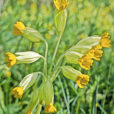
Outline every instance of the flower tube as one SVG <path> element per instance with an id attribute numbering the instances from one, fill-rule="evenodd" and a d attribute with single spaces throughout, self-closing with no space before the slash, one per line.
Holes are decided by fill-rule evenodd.
<path id="1" fill-rule="evenodd" d="M 63 66 L 62 68 L 62 72 L 65 77 L 77 83 L 77 84 L 80 88 L 84 88 L 84 86 L 88 84 L 89 80 L 89 76 L 81 73 L 80 71 L 76 70 L 70 66 Z"/>
<path id="2" fill-rule="evenodd" d="M 39 57 L 43 57 L 41 55 L 35 52 L 29 51 L 27 52 L 18 52 L 14 54 L 10 53 L 11 52 L 6 52 L 6 59 L 5 59 L 7 63 L 7 66 L 10 67 L 16 64 L 25 63 L 32 63 L 38 60 L 39 59 L 41 58 Z"/>

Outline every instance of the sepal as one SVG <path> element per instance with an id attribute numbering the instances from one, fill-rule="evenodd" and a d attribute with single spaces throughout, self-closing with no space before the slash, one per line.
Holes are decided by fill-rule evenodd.
<path id="1" fill-rule="evenodd" d="M 35 82 L 37 80 L 38 76 L 38 73 L 40 72 L 36 72 L 32 73 L 24 77 L 22 81 L 21 81 L 19 85 L 21 88 L 22 86 L 24 91 L 31 87 Z"/>
<path id="2" fill-rule="evenodd" d="M 77 70 L 76 70 L 70 66 L 62 66 L 61 69 L 62 67 L 62 72 L 65 77 L 69 79 L 74 81 L 75 82 L 76 82 L 77 76 L 81 75 L 81 72 Z"/>
<path id="3" fill-rule="evenodd" d="M 32 42 L 41 42 L 39 41 L 44 40 L 41 34 L 39 34 L 41 33 L 36 30 L 35 29 L 26 27 L 25 30 L 24 29 L 22 36 L 23 34 L 23 38 L 24 37 L 31 41 Z"/>
<path id="4" fill-rule="evenodd" d="M 55 11 L 54 20 L 56 28 L 59 33 L 63 33 L 66 23 L 67 15 L 67 11 L 65 10 L 60 11 L 56 10 Z"/>
<path id="5" fill-rule="evenodd" d="M 24 63 L 32 63 L 38 60 L 39 59 L 41 58 L 39 57 L 43 57 L 41 55 L 35 52 L 31 51 L 26 51 L 28 52 L 19 52 L 15 53 L 17 61 L 17 64 Z"/>

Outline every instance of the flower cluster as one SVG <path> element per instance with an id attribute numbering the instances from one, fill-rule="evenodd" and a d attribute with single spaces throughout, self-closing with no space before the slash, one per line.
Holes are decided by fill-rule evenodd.
<path id="1" fill-rule="evenodd" d="M 106 48 L 110 47 L 110 42 L 109 38 L 110 38 L 109 34 L 105 32 L 101 37 L 98 45 L 95 46 L 90 49 L 87 54 L 83 56 L 83 57 L 79 59 L 79 62 L 80 66 L 86 70 L 90 70 L 90 66 L 91 67 L 93 63 L 93 59 L 98 60 L 96 61 L 100 61 L 101 56 L 102 58 L 103 51 L 101 49 L 104 47 L 108 47 Z"/>
<path id="2" fill-rule="evenodd" d="M 17 52 L 14 54 L 9 52 L 6 52 L 6 59 L 5 60 L 6 61 L 8 67 L 11 67 L 14 66 L 15 64 L 22 64 L 22 63 L 29 64 L 34 62 L 38 60 L 41 58 L 45 61 L 45 57 L 44 57 L 38 53 L 32 51 L 27 51 L 27 52 Z M 47 81 L 47 83 L 46 82 L 42 84 L 41 88 L 39 88 L 40 93 L 42 91 L 42 94 L 40 96 L 39 93 L 37 94 L 39 98 L 38 99 L 35 99 L 35 101 L 34 102 L 38 101 L 39 99 L 42 102 L 42 100 L 45 100 L 46 108 L 45 108 L 45 111 L 46 113 L 50 113 L 50 112 L 56 112 L 56 108 L 53 106 L 53 87 L 50 81 Z M 45 42 L 45 40 L 44 39 L 42 39 L 42 36 L 40 35 L 40 33 L 33 29 L 25 27 L 25 25 L 22 22 L 17 22 L 16 24 L 14 24 L 14 29 L 13 29 L 13 33 L 14 35 L 22 35 L 29 39 L 31 37 L 31 38 L 34 38 L 32 39 L 33 42 L 37 42 L 40 39 L 41 40 L 42 39 L 42 41 L 44 41 Z M 28 75 L 23 78 L 23 80 L 20 82 L 20 84 L 19 84 L 20 85 L 12 90 L 12 94 L 14 95 L 15 98 L 20 98 L 21 99 L 26 89 L 26 90 L 31 87 L 35 82 L 37 80 L 39 72 L 33 73 Z M 31 106 L 28 108 L 28 110 L 25 112 L 25 114 L 32 114 L 32 111 L 33 110 Z M 48 91 L 44 91 L 44 88 L 46 85 L 47 84 L 47 88 L 49 86 L 49 88 L 47 89 Z M 52 88 L 52 92 L 49 93 L 49 90 L 50 90 L 50 83 Z M 45 96 L 44 98 L 42 99 L 42 95 Z M 47 96 L 45 96 L 45 94 L 47 95 L 49 93 L 48 97 Z M 49 97 L 50 97 L 50 100 Z M 43 88 L 42 87 L 43 86 Z M 36 97 L 37 98 L 37 97 Z M 41 98 L 40 97 L 41 97 Z"/>
<path id="3" fill-rule="evenodd" d="M 90 78 L 91 77 L 86 74 L 81 73 L 80 71 L 75 69 L 71 66 L 66 66 L 66 62 L 74 64 L 80 64 L 80 66 L 86 70 L 89 70 L 93 63 L 93 59 L 99 61 L 102 56 L 103 52 L 101 49 L 104 47 L 110 47 L 110 42 L 108 33 L 104 33 L 101 37 L 97 36 L 94 36 L 86 38 L 81 40 L 74 46 L 69 49 L 64 53 L 60 56 L 55 65 L 55 63 L 54 63 L 56 56 L 59 44 L 66 24 L 67 16 L 67 11 L 66 9 L 69 3 L 67 0 L 54 0 L 54 3 L 57 9 L 55 12 L 54 21 L 55 21 L 55 25 L 59 35 L 57 44 L 52 58 L 52 62 L 48 70 L 47 66 L 48 44 L 47 42 L 40 33 L 40 32 L 32 28 L 29 28 L 25 26 L 22 22 L 18 22 L 14 24 L 13 35 L 21 35 L 28 40 L 35 43 L 42 42 L 45 44 L 45 54 L 44 56 L 38 53 L 32 51 L 22 52 L 16 52 L 15 54 L 8 52 L 6 52 L 6 57 L 5 61 L 6 61 L 8 67 L 12 67 L 16 64 L 23 64 L 21 63 L 29 64 L 35 62 L 41 58 L 44 62 L 44 66 L 43 71 L 39 72 L 40 71 L 36 72 L 26 75 L 23 79 L 19 84 L 19 85 L 12 90 L 12 94 L 13 94 L 15 98 L 19 98 L 21 99 L 26 90 L 28 90 L 34 83 L 38 83 L 37 81 L 39 74 L 42 75 L 42 81 L 39 87 L 36 87 L 32 94 L 31 99 L 28 105 L 28 110 L 24 113 L 27 114 L 32 114 L 32 112 L 37 106 L 38 104 L 38 108 L 37 110 L 39 114 L 43 105 L 45 106 L 45 109 L 44 109 L 46 113 L 53 113 L 57 111 L 53 104 L 54 104 L 54 94 L 53 83 L 61 71 L 65 77 L 75 82 L 79 87 L 80 88 L 84 88 L 89 82 Z M 46 35 L 47 39 L 48 38 L 50 36 Z"/>

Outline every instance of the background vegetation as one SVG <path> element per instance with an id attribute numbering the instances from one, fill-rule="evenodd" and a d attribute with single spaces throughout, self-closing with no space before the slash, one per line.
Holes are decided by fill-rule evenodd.
<path id="1" fill-rule="evenodd" d="M 57 109 L 57 114 L 101 114 L 114 114 L 114 54 L 114 50 L 113 45 L 114 41 L 113 37 L 114 27 L 114 21 L 113 17 L 112 12 L 114 12 L 114 0 L 69 0 L 70 3 L 67 9 L 68 11 L 67 25 L 64 33 L 62 39 L 56 59 L 57 57 L 67 49 L 78 41 L 88 36 L 96 35 L 100 35 L 105 31 L 109 32 L 111 36 L 112 46 L 108 49 L 104 49 L 104 53 L 102 58 L 100 62 L 95 61 L 90 71 L 86 73 L 91 76 L 89 84 L 83 89 L 77 88 L 74 82 L 67 79 L 61 74 L 58 79 L 54 82 L 55 100 L 55 106 Z M 26 25 L 38 30 L 45 37 L 49 44 L 48 62 L 50 65 L 50 61 L 57 39 L 57 34 L 56 29 L 54 25 L 54 10 L 55 8 L 52 0 L 47 0 L 0 0 L 0 114 L 24 114 L 31 96 L 31 92 L 34 88 L 34 86 L 27 91 L 21 100 L 17 99 L 14 99 L 11 93 L 12 89 L 17 86 L 24 76 L 35 71 L 42 70 L 43 64 L 42 60 L 32 64 L 27 65 L 23 64 L 19 65 L 16 65 L 10 69 L 7 68 L 4 61 L 5 57 L 5 52 L 9 51 L 10 52 L 15 53 L 15 52 L 31 50 L 44 54 L 44 46 L 42 43 L 32 44 L 27 40 L 19 36 L 17 37 L 13 36 L 12 33 L 13 26 L 16 21 L 22 21 Z M 79 69 L 79 65 L 74 65 L 75 68 Z M 44 114 L 43 110 L 41 114 Z"/>

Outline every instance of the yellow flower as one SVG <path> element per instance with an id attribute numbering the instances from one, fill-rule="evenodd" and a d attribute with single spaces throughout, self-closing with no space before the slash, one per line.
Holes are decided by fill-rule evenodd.
<path id="1" fill-rule="evenodd" d="M 16 65 L 16 56 L 13 54 L 9 52 L 6 52 L 6 56 L 7 56 L 5 60 L 7 62 L 8 62 L 7 66 L 10 67 L 14 65 L 15 63 Z"/>
<path id="2" fill-rule="evenodd" d="M 54 3 L 57 9 L 61 11 L 62 10 L 63 10 L 68 6 L 69 2 L 66 0 L 54 0 Z"/>
<path id="3" fill-rule="evenodd" d="M 110 37 L 108 32 L 106 32 L 102 34 L 101 37 L 102 38 L 108 38 L 109 40 Z"/>
<path id="4" fill-rule="evenodd" d="M 89 58 L 93 58 L 94 56 L 94 49 L 92 49 L 94 48 L 90 49 L 88 53 L 86 54 Z"/>
<path id="5" fill-rule="evenodd" d="M 82 74 L 78 76 L 76 82 L 80 88 L 84 88 L 84 86 L 88 84 L 89 80 L 89 76 L 87 75 Z"/>
<path id="6" fill-rule="evenodd" d="M 47 39 L 50 39 L 50 34 L 48 33 L 46 33 L 45 36 Z"/>
<path id="7" fill-rule="evenodd" d="M 14 24 L 13 33 L 15 35 L 22 35 L 22 32 L 25 28 L 24 24 L 21 22 L 16 22 L 18 23 Z"/>
<path id="8" fill-rule="evenodd" d="M 110 42 L 111 42 L 109 39 L 110 37 L 108 33 L 106 31 L 101 37 L 100 42 L 102 47 L 107 47 L 107 48 L 111 46 Z"/>
<path id="9" fill-rule="evenodd" d="M 99 61 L 100 60 L 100 56 L 101 58 L 102 56 L 103 51 L 99 49 L 103 48 L 100 46 L 102 45 L 97 45 L 93 47 L 87 54 L 90 58 L 94 58 L 94 59 Z"/>
<path id="10" fill-rule="evenodd" d="M 24 113 L 27 114 L 32 114 L 32 111 L 30 110 L 28 110 Z"/>
<path id="11" fill-rule="evenodd" d="M 96 50 L 97 49 L 102 49 L 102 46 L 99 44 L 95 46 L 92 48 Z"/>
<path id="12" fill-rule="evenodd" d="M 100 61 L 100 57 L 102 57 L 102 55 L 103 51 L 101 50 L 95 50 L 94 53 L 94 57 L 93 58 L 98 61 Z"/>
<path id="13" fill-rule="evenodd" d="M 90 59 L 92 58 L 86 55 L 84 56 L 80 59 L 79 58 L 79 62 L 80 66 L 86 70 L 89 70 L 90 68 L 91 65 L 92 67 L 93 61 L 94 60 Z"/>
<path id="14" fill-rule="evenodd" d="M 56 108 L 51 104 L 50 104 L 46 106 L 45 111 L 47 113 L 52 113 L 56 112 Z"/>
<path id="15" fill-rule="evenodd" d="M 101 43 L 102 48 L 103 47 L 107 47 L 107 48 L 111 46 L 110 42 L 111 42 L 109 39 L 105 38 L 102 39 L 102 37 L 100 41 Z"/>
<path id="16" fill-rule="evenodd" d="M 23 92 L 23 88 L 21 87 L 17 87 L 12 90 L 12 94 L 13 94 L 15 98 L 22 98 Z"/>

